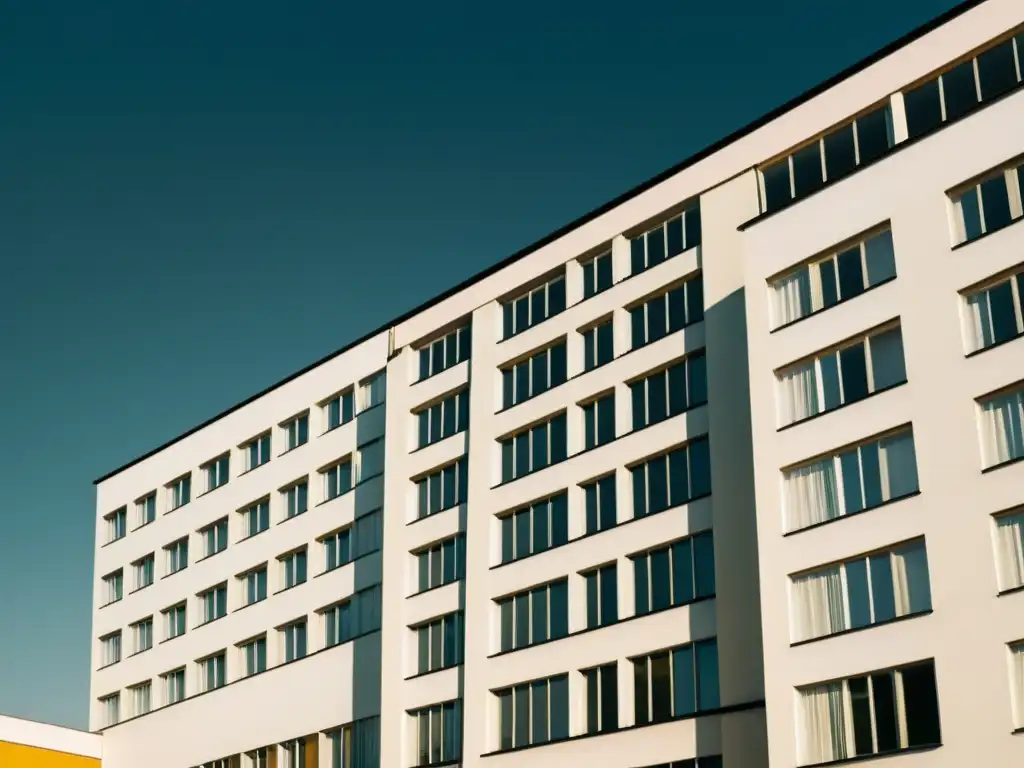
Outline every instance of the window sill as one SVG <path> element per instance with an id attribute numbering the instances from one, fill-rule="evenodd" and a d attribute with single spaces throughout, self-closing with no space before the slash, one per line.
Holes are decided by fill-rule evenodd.
<path id="1" fill-rule="evenodd" d="M 317 578 L 332 573 L 366 558 L 381 551 L 380 546 L 370 551 L 366 552 L 351 559 L 326 569 L 314 575 L 312 578 Z"/>
<path id="2" fill-rule="evenodd" d="M 108 669 L 120 663 L 121 659 L 116 660 L 118 661 L 111 662 L 98 667 L 96 668 L 96 672 Z"/>
<path id="3" fill-rule="evenodd" d="M 117 604 L 123 600 L 123 597 L 103 604 L 98 608 L 101 610 L 111 605 Z"/>
<path id="4" fill-rule="evenodd" d="M 931 751 L 940 748 L 942 743 L 928 745 L 904 748 L 865 755 L 861 755 L 824 762 L 803 765 L 799 768 L 823 768 L 857 763 L 896 756 Z"/>
<path id="5" fill-rule="evenodd" d="M 442 514 L 451 510 L 457 509 L 466 503 L 460 501 L 455 504 L 438 510 L 416 518 L 406 523 L 406 526 L 410 526 Z"/>
<path id="6" fill-rule="evenodd" d="M 127 534 L 124 534 L 107 542 L 100 546 L 100 549 L 102 549 L 120 541 L 124 540 L 127 536 Z M 132 531 L 137 530 L 136 528 Z"/>
<path id="7" fill-rule="evenodd" d="M 284 587 L 272 593 L 272 596 L 280 595 L 281 594 L 292 590 L 308 582 L 305 579 L 289 586 Z"/>
<path id="8" fill-rule="evenodd" d="M 858 298 L 870 293 L 876 289 L 895 281 L 898 276 L 895 276 L 885 279 L 866 288 L 860 293 L 845 299 L 842 299 L 831 305 L 811 312 L 787 323 L 773 328 L 769 333 L 769 335 L 777 333 L 794 326 L 806 320 L 820 316 L 826 312 L 854 301 Z"/>
<path id="9" fill-rule="evenodd" d="M 705 717 L 718 716 L 765 708 L 765 700 L 761 699 L 740 704 L 725 706 L 669 718 L 660 721 L 623 726 L 613 730 L 573 735 L 540 743 L 496 750 L 481 754 L 484 758 L 528 750 L 578 740 L 593 738 L 671 723 Z"/>
<path id="10" fill-rule="evenodd" d="M 570 305 L 558 311 L 547 316 L 541 320 L 515 332 L 508 336 L 504 336 L 495 343 L 495 346 L 499 346 L 528 332 L 542 325 L 546 322 L 562 314 L 571 308 Z M 543 283 L 535 287 L 540 287 L 547 284 Z M 582 302 L 577 302 L 573 307 Z"/>
<path id="11" fill-rule="evenodd" d="M 682 503 L 639 517 L 634 517 L 618 522 L 614 525 L 584 534 L 571 539 L 564 543 L 517 558 L 491 566 L 488 570 L 494 570 L 502 567 L 506 567 L 560 548 L 597 535 L 618 529 L 625 525 L 650 518 L 707 498 L 711 498 L 711 493 L 696 496 Z M 704 531 L 695 531 L 689 535 L 695 535 Z"/>
<path id="12" fill-rule="evenodd" d="M 154 581 L 150 581 L 150 582 L 146 584 L 129 591 L 129 595 L 135 594 L 142 591 L 148 587 L 153 585 Z"/>
<path id="13" fill-rule="evenodd" d="M 405 600 L 412 599 L 418 596 L 429 593 L 460 582 L 464 581 L 464 576 L 438 585 L 434 585 L 418 591 L 406 596 Z"/>
<path id="14" fill-rule="evenodd" d="M 456 367 L 469 360 L 471 357 L 467 357 L 437 371 L 435 371 L 424 377 L 418 378 L 410 384 L 410 387 L 414 387 L 418 384 L 428 381 L 443 373 Z"/>
<path id="15" fill-rule="evenodd" d="M 237 540 L 236 545 L 241 543 L 249 540 L 269 530 L 269 524 L 267 527 L 259 530 L 254 533 L 245 536 Z"/>
<path id="16" fill-rule="evenodd" d="M 159 646 L 184 636 L 187 634 L 187 630 L 183 630 L 182 632 L 176 635 L 169 637 L 167 637 L 158 642 Z"/>
<path id="17" fill-rule="evenodd" d="M 314 509 L 324 506 L 351 493 L 361 486 L 374 480 L 383 477 L 384 473 L 383 471 L 361 479 L 350 487 L 334 496 L 323 500 L 314 505 Z M 300 515 L 294 515 L 290 518 L 286 518 L 276 524 L 278 525 Z M 360 515 L 361 518 L 366 515 Z"/>
<path id="18" fill-rule="evenodd" d="M 235 609 L 232 613 L 237 613 L 247 608 L 261 603 L 266 601 L 267 597 L 265 596 L 251 602 L 245 604 Z"/>
<path id="19" fill-rule="evenodd" d="M 277 522 L 276 525 L 279 526 L 304 515 L 308 512 L 309 508 L 307 508 L 283 519 Z"/>
<path id="20" fill-rule="evenodd" d="M 460 667 L 464 663 L 460 661 L 460 662 L 449 664 L 436 669 L 418 673 L 404 678 L 404 681 L 409 681 L 429 676 Z"/>
<path id="21" fill-rule="evenodd" d="M 253 467 L 251 467 L 240 472 L 236 477 L 240 478 L 254 472 L 260 468 L 265 466 L 270 463 L 271 459 L 268 459 Z"/>
<path id="22" fill-rule="evenodd" d="M 584 635 L 603 629 L 620 625 L 639 619 L 702 603 L 716 599 L 716 595 L 708 595 L 699 597 L 684 603 L 669 606 L 641 614 L 637 614 L 593 627 L 589 627 L 555 638 L 551 638 L 524 646 L 496 652 L 486 657 L 490 659 L 506 656 L 513 653 L 547 645 L 554 642 Z"/>
<path id="23" fill-rule="evenodd" d="M 932 608 L 927 610 L 912 613 L 859 627 L 851 628 L 828 634 L 793 642 L 790 645 L 791 648 L 799 647 L 833 638 L 854 634 L 862 631 L 876 628 L 898 623 L 920 617 L 931 615 L 933 612 Z"/>
<path id="24" fill-rule="evenodd" d="M 443 436 L 436 440 L 423 445 L 418 446 L 409 452 L 408 455 L 414 455 L 434 446 L 436 446 L 461 434 L 465 434 L 468 430 L 464 427 L 449 435 Z"/>
<path id="25" fill-rule="evenodd" d="M 278 454 L 277 458 L 283 457 L 292 453 L 296 450 L 308 444 L 309 440 L 308 439 L 292 447 L 287 449 L 279 454 Z"/>
<path id="26" fill-rule="evenodd" d="M 912 493 L 889 499 L 871 507 L 867 507 L 856 512 L 842 515 L 812 524 L 805 527 L 785 532 L 781 536 L 787 537 L 814 530 L 839 521 L 857 517 L 865 513 L 885 507 L 907 499 L 913 498 L 921 494 L 921 490 L 917 490 Z"/>
<path id="27" fill-rule="evenodd" d="M 982 474 L 986 474 L 1024 461 L 1024 455 L 1015 457 L 999 463 L 986 467 L 981 470 Z"/>
<path id="28" fill-rule="evenodd" d="M 195 500 L 201 499 L 211 494 L 215 491 L 227 485 L 229 481 L 225 480 L 224 482 L 212 488 L 210 488 L 198 494 L 195 498 Z"/>
<path id="29" fill-rule="evenodd" d="M 182 572 L 188 568 L 187 564 L 175 570 L 165 574 L 161 578 L 162 580 Z"/>
<path id="30" fill-rule="evenodd" d="M 412 768 L 457 768 L 463 763 L 463 758 L 456 758 L 438 762 L 422 763 L 415 764 Z"/>
<path id="31" fill-rule="evenodd" d="M 198 630 L 199 628 L 207 626 L 225 618 L 230 614 L 226 613 L 224 615 L 218 616 L 206 621 L 197 624 L 193 627 L 193 631 Z"/>
<path id="32" fill-rule="evenodd" d="M 1018 586 L 1005 589 L 997 592 L 997 597 L 1001 597 L 1008 596 L 1024 592 L 1024 584 Z"/>
<path id="33" fill-rule="evenodd" d="M 130 530 L 133 532 L 142 529 L 156 521 L 156 516 L 151 520 L 146 521 Z"/>
<path id="34" fill-rule="evenodd" d="M 1012 731 L 1011 730 L 1011 735 L 1016 735 L 1024 733 L 1024 726 L 1016 728 Z"/>
<path id="35" fill-rule="evenodd" d="M 212 558 L 226 551 L 227 547 L 225 547 L 212 553 L 203 556 L 195 560 L 196 564 L 203 562 Z"/>
<path id="36" fill-rule="evenodd" d="M 132 658 L 152 649 L 152 645 L 139 650 L 127 655 L 125 658 Z"/>
<path id="37" fill-rule="evenodd" d="M 350 419 L 344 420 L 333 426 L 329 427 L 320 434 L 320 438 L 327 435 L 356 420 L 354 415 Z"/>
<path id="38" fill-rule="evenodd" d="M 996 342 L 988 346 L 980 348 L 966 354 L 964 359 L 970 359 L 990 350 L 1003 346 L 1024 337 L 1024 334 L 1016 334 L 1013 337 Z"/>
<path id="39" fill-rule="evenodd" d="M 1008 229 L 1019 222 L 1024 221 L 1024 217 L 1018 217 L 1013 219 L 1008 223 L 1001 226 L 995 229 L 987 231 L 976 237 L 956 244 L 951 247 L 951 251 L 956 251 L 983 240 L 990 236 L 1004 231 Z"/>
<path id="40" fill-rule="evenodd" d="M 168 509 L 165 514 L 171 514 L 180 509 L 186 506 L 190 503 L 191 499 L 175 507 Z"/>
<path id="41" fill-rule="evenodd" d="M 877 396 L 896 389 L 907 384 L 909 380 L 905 379 L 903 381 L 895 383 L 884 388 L 878 389 L 859 399 L 852 401 L 845 402 L 833 408 L 821 411 L 817 413 L 787 424 L 777 428 L 776 432 L 780 433 L 837 412 L 849 407 L 868 401 Z"/>

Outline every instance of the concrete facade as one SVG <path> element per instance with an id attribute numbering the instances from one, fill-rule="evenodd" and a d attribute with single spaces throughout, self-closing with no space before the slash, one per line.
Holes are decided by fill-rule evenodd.
<path id="1" fill-rule="evenodd" d="M 0 765 L 16 768 L 100 768 L 102 736 L 67 728 L 6 716 L 0 716 Z"/>
<path id="2" fill-rule="evenodd" d="M 809 765 L 888 752 L 901 764 L 955 765 L 978 754 L 981 734 L 990 766 L 1019 763 L 1012 645 L 1024 637 L 1017 598 L 995 583 L 999 535 L 993 515 L 1020 506 L 1020 464 L 983 472 L 980 400 L 1024 380 L 1024 360 L 1014 342 L 968 356 L 964 338 L 968 297 L 1022 263 L 1021 202 L 1008 172 L 1008 227 L 960 245 L 958 202 L 963 190 L 1023 161 L 1021 55 L 1010 33 L 1024 25 L 1024 7 L 1014 0 L 977 2 L 607 208 L 97 483 L 96 585 L 91 727 L 104 733 L 104 761 L 109 767 L 288 766 L 550 765 L 596 759 L 609 768 Z M 834 622 L 808 643 L 798 642 L 797 591 L 817 610 L 814 573 L 842 574 L 843 610 L 852 616 L 855 563 L 924 537 L 928 610 L 897 609 L 901 621 L 884 621 L 880 598 L 864 631 Z M 914 469 L 883 447 L 883 505 L 797 531 L 791 478 L 841 452 L 890 438 L 895 429 L 913 433 Z M 891 232 L 894 274 L 849 297 L 849 257 L 840 262 L 842 301 L 783 326 L 772 303 L 777 281 L 882 232 Z M 876 332 L 899 326 L 905 380 L 882 386 L 894 346 L 868 342 L 865 397 L 846 379 L 844 406 L 791 425 L 782 416 L 794 370 Z M 983 78 L 980 107 L 957 116 L 953 74 L 940 88 L 942 124 L 920 131 L 919 86 L 965 60 L 980 78 L 1002 63 L 1015 78 L 996 99 Z M 890 671 L 919 661 L 933 664 L 940 739 L 915 697 L 921 678 Z M 837 685 L 832 714 L 840 745 L 808 713 L 805 690 Z M 845 150 L 854 166 L 805 195 L 807 146 L 825 135 L 819 170 L 834 175 Z M 349 562 L 328 570 L 326 536 L 348 529 L 359 542 Z M 663 227 L 671 257 L 637 265 L 637 242 Z M 326 470 L 351 456 L 352 489 L 328 500 Z M 329 399 L 354 387 L 353 419 L 329 430 Z M 778 160 L 793 155 L 792 203 L 775 206 Z M 269 529 L 250 537 L 242 510 L 269 497 Z M 244 643 L 266 635 L 266 670 L 248 674 Z M 327 627 L 335 606 L 352 599 L 353 617 L 340 643 Z M 227 516 L 226 548 L 202 558 L 207 527 Z M 247 472 L 248 444 L 270 430 L 270 461 Z M 164 547 L 188 536 L 189 567 L 171 574 Z M 204 591 L 227 585 L 225 615 L 206 622 Z M 308 476 L 308 510 L 288 519 L 289 487 Z M 156 519 L 134 530 L 134 502 L 157 490 Z M 228 482 L 207 492 L 205 465 L 228 453 Z M 170 638 L 162 611 L 186 600 L 186 631 Z M 266 563 L 266 598 L 246 606 L 249 573 Z M 308 412 L 308 442 L 286 451 L 289 420 Z M 888 747 L 884 681 L 894 681 L 896 749 Z M 135 652 L 133 623 L 153 615 L 153 648 Z M 134 591 L 135 562 L 155 552 L 154 583 Z M 172 481 L 192 472 L 191 501 L 171 511 Z M 307 579 L 291 585 L 284 559 L 304 548 Z M 291 661 L 286 649 L 298 620 L 306 620 L 305 653 Z M 387 395 L 366 404 L 360 383 L 384 373 Z M 166 675 L 184 667 L 184 699 L 170 702 Z M 890 558 L 898 606 L 907 594 L 899 553 Z M 151 712 L 135 712 L 136 686 L 151 680 Z M 872 707 L 859 709 L 856 679 L 871 677 Z M 117 511 L 127 508 L 124 536 L 109 542 Z M 520 329 L 515 323 L 544 306 L 551 315 Z M 879 124 L 889 144 L 875 156 L 870 143 Z M 120 600 L 103 579 L 123 568 Z M 1001 59 L 973 56 L 999 42 Z M 895 497 L 912 473 L 917 489 Z M 122 632 L 117 662 L 108 638 Z M 223 650 L 224 668 L 205 663 Z M 589 360 L 598 346 L 609 359 Z"/>

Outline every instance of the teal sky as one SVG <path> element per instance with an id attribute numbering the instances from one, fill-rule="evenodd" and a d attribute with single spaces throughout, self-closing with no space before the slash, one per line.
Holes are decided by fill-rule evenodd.
<path id="1" fill-rule="evenodd" d="M 955 5 L 954 0 L 862 0 L 855 5 L 798 0 L 698 3 L 691 0 L 525 0 L 504 6 L 468 1 L 408 2 L 125 0 L 0 0 L 0 424 L 0 517 L 0 712 L 80 727 L 87 726 L 95 478 L 225 409 L 672 165 Z"/>

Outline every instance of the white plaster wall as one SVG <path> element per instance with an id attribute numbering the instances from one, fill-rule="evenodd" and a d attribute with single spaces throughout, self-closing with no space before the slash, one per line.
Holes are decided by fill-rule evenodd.
<path id="1" fill-rule="evenodd" d="M 0 715 L 0 742 L 4 742 L 88 757 L 97 759 L 102 757 L 102 738 L 98 735 L 60 726 L 12 717 Z"/>

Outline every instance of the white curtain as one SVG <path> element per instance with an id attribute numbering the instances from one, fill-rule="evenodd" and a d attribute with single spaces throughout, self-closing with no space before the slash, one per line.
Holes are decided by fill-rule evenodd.
<path id="1" fill-rule="evenodd" d="M 1011 675 L 1013 694 L 1013 706 L 1015 726 L 1019 728 L 1024 727 L 1024 644 L 1018 644 L 1010 647 L 1011 657 Z"/>
<path id="2" fill-rule="evenodd" d="M 982 404 L 982 437 L 984 466 L 990 467 L 1024 455 L 1024 437 L 1021 430 L 1020 393 L 1016 392 L 1001 396 Z"/>
<path id="3" fill-rule="evenodd" d="M 792 598 L 793 602 L 792 611 L 793 619 L 792 634 L 794 642 L 820 637 L 838 632 L 847 628 L 847 621 L 841 571 L 838 566 L 793 579 Z"/>
<path id="4" fill-rule="evenodd" d="M 813 309 L 811 298 L 811 284 L 809 272 L 809 268 L 805 267 L 798 272 L 783 278 L 776 282 L 774 286 L 775 312 L 776 327 L 783 326 L 811 313 Z"/>
<path id="5" fill-rule="evenodd" d="M 895 612 L 897 617 L 907 615 L 911 612 L 910 585 L 906 557 L 902 551 L 893 551 L 890 556 L 894 594 Z"/>
<path id="6" fill-rule="evenodd" d="M 800 737 L 798 741 L 798 763 L 802 765 L 822 763 L 847 757 L 842 683 L 834 683 L 801 691 L 800 696 L 801 721 Z"/>
<path id="7" fill-rule="evenodd" d="M 987 290 L 966 298 L 966 311 L 964 317 L 964 330 L 969 353 L 973 352 L 992 344 L 991 323 Z"/>
<path id="8" fill-rule="evenodd" d="M 821 462 L 792 470 L 785 476 L 785 526 L 787 531 L 799 530 L 813 524 L 834 518 L 839 516 L 838 491 L 835 464 L 831 457 Z"/>
<path id="9" fill-rule="evenodd" d="M 814 360 L 799 367 L 781 374 L 779 381 L 781 418 L 782 426 L 813 416 L 819 412 L 819 402 L 817 388 L 817 378 Z"/>
<path id="10" fill-rule="evenodd" d="M 997 520 L 996 537 L 999 590 L 1005 590 L 1024 586 L 1024 520 L 1024 514 L 1017 514 L 1012 516 L 1004 517 Z"/>

